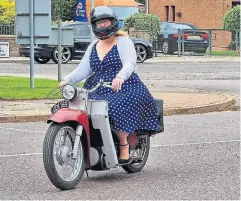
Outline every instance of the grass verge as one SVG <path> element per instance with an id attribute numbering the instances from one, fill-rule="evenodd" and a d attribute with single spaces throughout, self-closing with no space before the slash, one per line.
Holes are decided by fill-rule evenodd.
<path id="1" fill-rule="evenodd" d="M 55 92 L 59 91 L 57 87 L 59 82 L 55 80 L 43 79 L 36 78 L 35 81 L 35 86 L 32 90 L 30 87 L 30 78 L 24 77 L 3 76 L 0 76 L 1 89 L 0 92 L 0 99 L 5 100 L 30 100 L 44 99 L 48 93 L 54 90 Z M 62 97 L 61 93 L 59 93 L 55 98 Z M 50 94 L 54 94 L 54 91 L 53 93 Z M 50 97 L 53 98 L 53 96 Z"/>

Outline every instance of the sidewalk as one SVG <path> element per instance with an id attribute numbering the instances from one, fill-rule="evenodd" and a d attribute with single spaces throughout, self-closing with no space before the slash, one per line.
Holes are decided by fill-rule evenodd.
<path id="1" fill-rule="evenodd" d="M 240 57 L 238 56 L 229 56 L 231 57 L 225 56 L 207 56 L 209 55 L 201 56 L 184 56 L 178 57 L 178 55 L 166 55 L 158 54 L 158 56 L 156 57 L 151 58 L 145 61 L 144 63 L 149 63 L 168 62 L 214 62 L 219 61 L 236 62 L 240 62 Z M 30 59 L 25 57 L 12 57 L 8 58 L 0 58 L 0 63 L 30 63 Z M 81 61 L 79 60 L 73 60 L 69 62 L 68 63 L 78 64 Z M 51 60 L 49 63 L 53 63 Z"/>
<path id="2" fill-rule="evenodd" d="M 235 103 L 235 97 L 231 95 L 218 93 L 187 93 L 165 92 L 152 92 L 153 96 L 164 100 L 164 116 L 183 114 L 191 114 L 211 112 L 218 111 L 222 111 L 232 109 Z M 33 101 L 0 101 L 0 123 L 33 122 L 42 121 L 46 121 L 50 115 L 50 109 L 58 100 L 35 100 Z"/>

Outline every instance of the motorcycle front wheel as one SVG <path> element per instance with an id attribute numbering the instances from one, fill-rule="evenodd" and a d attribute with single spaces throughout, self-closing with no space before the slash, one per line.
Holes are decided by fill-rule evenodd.
<path id="1" fill-rule="evenodd" d="M 58 188 L 62 190 L 69 190 L 75 188 L 79 183 L 84 173 L 85 169 L 85 157 L 83 145 L 81 139 L 80 141 L 76 159 L 71 158 L 73 150 L 75 137 L 76 133 L 69 123 L 60 124 L 56 123 L 52 123 L 48 129 L 44 140 L 43 147 L 43 161 L 45 170 L 48 177 L 53 185 Z"/>
<path id="2" fill-rule="evenodd" d="M 132 163 L 127 165 L 123 165 L 122 167 L 125 171 L 129 173 L 133 173 L 140 172 L 142 170 L 146 163 L 149 155 L 150 145 L 150 137 L 148 137 L 144 139 L 140 139 L 140 140 L 144 140 L 144 142 L 140 143 L 140 146 L 142 146 L 142 156 L 141 160 L 137 161 L 133 161 Z"/>

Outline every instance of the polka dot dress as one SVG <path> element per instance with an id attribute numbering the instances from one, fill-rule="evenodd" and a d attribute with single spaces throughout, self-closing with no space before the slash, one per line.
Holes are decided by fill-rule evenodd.
<path id="1" fill-rule="evenodd" d="M 154 100 L 152 96 L 146 87 L 135 72 L 122 85 L 121 91 L 116 92 L 110 88 L 104 87 L 100 87 L 95 91 L 89 94 L 89 99 L 100 100 L 108 100 L 109 110 L 110 122 L 115 130 L 122 131 L 128 133 L 132 133 L 138 130 L 156 130 L 158 125 L 156 106 Z M 111 50 L 107 54 L 102 61 L 99 58 L 96 49 L 96 45 L 94 45 L 90 58 L 90 64 L 92 71 L 94 75 L 89 77 L 84 84 L 84 88 L 88 89 L 92 88 L 102 79 L 106 82 L 111 82 L 116 76 L 122 67 L 122 63 L 117 49 L 117 45 L 113 46 Z"/>

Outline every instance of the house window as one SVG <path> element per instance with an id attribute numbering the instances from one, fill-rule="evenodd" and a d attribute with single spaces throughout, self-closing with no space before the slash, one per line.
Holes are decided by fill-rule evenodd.
<path id="1" fill-rule="evenodd" d="M 234 7 L 238 5 L 240 5 L 240 1 L 232 1 L 232 7 Z"/>
<path id="2" fill-rule="evenodd" d="M 169 6 L 165 6 L 166 20 L 167 21 L 169 21 Z"/>
<path id="3" fill-rule="evenodd" d="M 172 16 L 173 20 L 172 18 L 173 22 L 175 22 L 175 15 L 176 11 L 175 10 L 175 6 L 171 6 L 172 10 Z"/>

